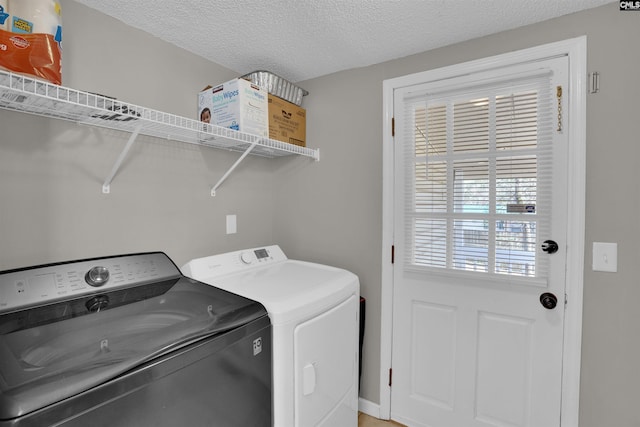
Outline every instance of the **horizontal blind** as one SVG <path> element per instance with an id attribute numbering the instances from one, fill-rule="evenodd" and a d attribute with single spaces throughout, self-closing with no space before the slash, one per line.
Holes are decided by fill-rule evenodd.
<path id="1" fill-rule="evenodd" d="M 400 130 L 403 143 L 404 181 L 405 269 L 445 269 L 476 272 L 486 275 L 546 278 L 548 271 L 547 257 L 536 257 L 538 239 L 550 230 L 552 167 L 553 105 L 550 71 L 546 70 L 515 79 L 487 82 L 448 89 L 444 87 L 405 94 L 402 104 Z"/>

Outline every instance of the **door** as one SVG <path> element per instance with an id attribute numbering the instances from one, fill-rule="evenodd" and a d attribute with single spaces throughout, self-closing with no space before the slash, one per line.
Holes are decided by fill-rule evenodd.
<path id="1" fill-rule="evenodd" d="M 567 89 L 568 59 L 563 57 L 446 78 L 394 90 L 395 145 L 394 152 L 394 215 L 393 328 L 391 418 L 412 426 L 456 427 L 513 426 L 551 427 L 560 425 L 564 320 L 567 208 L 567 162 L 566 101 L 561 91 Z"/>
<path id="2" fill-rule="evenodd" d="M 296 326 L 294 332 L 294 362 L 295 376 L 294 380 L 295 394 L 295 426 L 303 427 L 307 426 L 324 427 L 353 426 L 357 424 L 357 373 L 358 353 L 357 345 L 358 333 L 358 298 L 353 295 L 344 301 L 325 312 Z"/>

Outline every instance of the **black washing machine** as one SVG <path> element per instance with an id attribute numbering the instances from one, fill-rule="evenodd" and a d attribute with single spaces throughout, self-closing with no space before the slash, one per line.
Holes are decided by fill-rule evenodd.
<path id="1" fill-rule="evenodd" d="M 0 427 L 53 426 L 104 426 L 169 427 L 182 426 L 259 427 L 272 425 L 271 323 L 263 306 L 254 301 L 182 276 L 175 264 L 163 253 L 155 252 L 66 262 L 0 272 Z"/>

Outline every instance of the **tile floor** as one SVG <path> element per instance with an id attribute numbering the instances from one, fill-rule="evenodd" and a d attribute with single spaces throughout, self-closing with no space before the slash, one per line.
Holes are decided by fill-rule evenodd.
<path id="1" fill-rule="evenodd" d="M 358 427 L 405 427 L 404 425 L 391 421 L 380 420 L 363 413 L 359 413 L 358 420 Z"/>

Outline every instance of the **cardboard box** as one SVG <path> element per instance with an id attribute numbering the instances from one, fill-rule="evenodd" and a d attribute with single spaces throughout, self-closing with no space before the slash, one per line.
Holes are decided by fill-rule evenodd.
<path id="1" fill-rule="evenodd" d="M 245 133 L 265 137 L 269 137 L 269 127 L 267 91 L 259 86 L 243 79 L 235 79 L 214 87 L 208 87 L 199 93 L 198 100 L 198 111 L 200 120 L 207 122 L 207 116 L 211 117 L 207 123 L 235 130 Z"/>
<path id="2" fill-rule="evenodd" d="M 301 146 L 306 146 L 306 111 L 305 109 L 269 93 L 268 98 L 269 124 L 269 138 Z"/>

